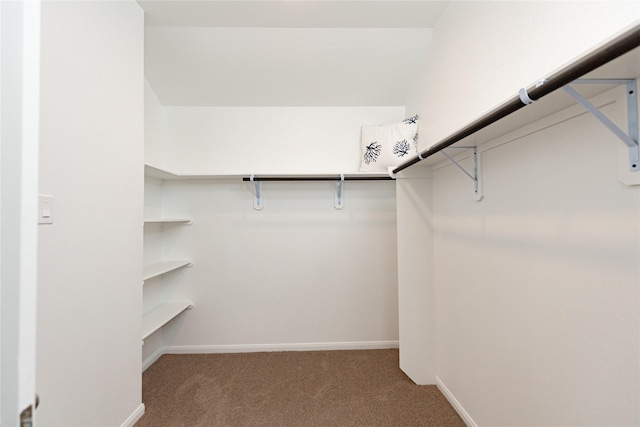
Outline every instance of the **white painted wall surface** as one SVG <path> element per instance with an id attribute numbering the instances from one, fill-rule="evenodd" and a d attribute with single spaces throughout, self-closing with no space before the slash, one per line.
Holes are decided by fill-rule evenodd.
<path id="1" fill-rule="evenodd" d="M 395 186 L 391 181 L 345 183 L 345 209 L 334 210 L 335 183 L 263 183 L 264 210 L 253 211 L 253 190 L 249 184 L 236 181 L 165 181 L 163 188 L 163 210 L 166 217 L 187 215 L 193 219 L 193 225 L 165 227 L 164 254 L 170 258 L 190 257 L 195 266 L 164 276 L 162 285 L 170 295 L 193 301 L 195 306 L 163 329 L 165 343 L 175 351 L 198 352 L 328 348 L 395 347 L 398 339 Z"/>
<path id="2" fill-rule="evenodd" d="M 638 284 L 640 280 L 640 186 L 625 186 L 617 180 L 617 150 L 622 143 L 592 117 L 584 113 L 576 118 L 541 124 L 541 130 L 520 138 L 503 138 L 484 147 L 483 158 L 484 199 L 478 203 L 472 201 L 468 179 L 454 167 L 447 165 L 434 171 L 435 274 L 437 309 L 438 377 L 478 426 L 627 426 L 640 424 L 640 317 Z M 601 110 L 618 119 L 627 113 L 622 96 L 618 102 Z"/>
<path id="3" fill-rule="evenodd" d="M 280 174 L 349 173 L 358 172 L 360 165 L 360 131 L 363 124 L 375 125 L 396 122 L 404 119 L 404 107 L 275 107 L 271 108 L 251 107 L 162 107 L 162 150 L 166 167 L 173 171 L 185 173 L 209 173 L 221 175 L 246 174 Z"/>
<path id="4" fill-rule="evenodd" d="M 412 171 L 408 171 L 396 180 L 397 204 L 397 238 L 399 243 L 397 248 L 398 268 L 399 338 L 399 366 L 416 384 L 435 384 L 437 363 L 436 356 L 436 324 L 437 318 L 435 293 L 434 270 L 433 207 L 432 180 L 428 178 L 409 178 L 405 176 Z"/>
<path id="5" fill-rule="evenodd" d="M 491 426 L 639 425 L 639 319 L 638 296 L 640 246 L 638 221 L 640 205 L 638 187 L 621 185 L 615 159 L 624 149 L 621 143 L 592 118 L 584 115 L 483 153 L 484 201 L 474 203 L 468 178 L 452 165 L 434 171 L 434 267 L 436 294 L 437 381 L 456 400 L 469 425 Z M 638 2 L 451 2 L 432 35 L 423 75 L 406 107 L 408 114 L 420 113 L 421 119 L 419 146 L 424 149 L 562 65 L 636 21 L 640 14 Z M 620 101 L 604 109 L 621 125 L 626 127 L 625 106 Z M 414 242 L 399 235 L 398 252 L 413 250 Z M 398 191 L 398 209 L 412 204 Z M 508 141 L 502 138 L 488 143 L 485 148 Z"/>
<path id="6" fill-rule="evenodd" d="M 267 28 L 263 25 L 232 27 L 233 23 L 247 18 L 241 12 L 233 11 L 223 27 L 207 27 L 207 23 L 180 27 L 180 19 L 172 16 L 173 24 L 147 27 L 145 31 L 145 74 L 164 106 L 313 107 L 402 105 L 417 71 L 417 66 L 428 42 L 431 30 L 426 28 L 355 28 L 346 23 L 343 28 L 305 28 L 304 9 L 308 3 L 294 5 L 298 16 L 297 25 L 285 25 L 281 28 Z M 277 3 L 265 3 L 250 3 L 251 13 L 265 24 L 266 20 L 259 10 L 284 8 Z M 348 7 L 334 17 L 334 23 L 349 19 L 349 2 L 339 2 Z M 205 2 L 177 5 L 183 10 L 202 8 L 204 16 L 208 8 L 202 6 Z M 375 2 L 370 2 L 371 9 L 375 10 Z M 229 5 L 223 4 L 222 8 L 229 9 Z"/>
<path id="7" fill-rule="evenodd" d="M 624 1 L 510 1 L 452 1 L 439 20 L 431 36 L 422 70 L 406 105 L 408 113 L 420 112 L 421 124 L 419 147 L 424 149 L 518 93 L 519 88 L 530 86 L 640 19 L 640 2 Z"/>
<path id="8" fill-rule="evenodd" d="M 41 399 L 38 415 L 38 426 L 118 426 L 134 420 L 130 417 L 141 412 L 141 358 L 142 252 L 143 143 L 143 13 L 134 1 L 121 2 L 42 2 L 42 71 L 40 192 L 55 196 L 55 216 L 53 225 L 40 228 L 39 249 L 37 389 Z"/>
<path id="9" fill-rule="evenodd" d="M 37 236 L 36 213 L 37 209 L 39 121 L 40 23 L 40 2 L 19 2 L 0 3 L 0 61 L 2 66 L 0 73 L 1 112 L 0 117 L 0 156 L 2 162 L 0 166 L 0 233 L 1 237 L 0 258 L 1 269 L 0 290 L 1 297 L 0 314 L 0 425 L 10 426 L 20 424 L 21 414 L 35 403 L 36 339 Z M 33 411 L 30 412 L 27 421 L 33 421 Z"/>
<path id="10" fill-rule="evenodd" d="M 144 115 L 145 119 L 145 133 L 144 137 L 145 141 L 145 162 L 159 167 L 163 167 L 163 153 L 161 152 L 162 124 L 162 108 L 158 99 L 153 89 L 145 79 L 144 95 L 145 99 Z"/>

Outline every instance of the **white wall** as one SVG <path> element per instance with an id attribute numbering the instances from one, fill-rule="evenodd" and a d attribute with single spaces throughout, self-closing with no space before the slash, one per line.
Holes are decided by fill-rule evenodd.
<path id="1" fill-rule="evenodd" d="M 42 2 L 42 68 L 40 192 L 55 196 L 54 225 L 40 227 L 39 241 L 38 334 L 37 389 L 42 401 L 38 410 L 38 426 L 120 426 L 141 408 L 141 346 L 143 145 L 143 14 L 135 1 L 123 2 Z"/>
<path id="2" fill-rule="evenodd" d="M 395 188 L 393 182 L 346 182 L 344 210 L 334 209 L 335 183 L 263 183 L 264 210 L 253 211 L 253 187 L 239 180 L 159 181 L 148 177 L 145 190 L 145 209 L 148 214 L 193 218 L 193 225 L 147 225 L 145 231 L 145 259 L 193 259 L 195 266 L 147 281 L 144 288 L 145 311 L 165 299 L 192 300 L 195 306 L 144 341 L 143 358 L 146 366 L 162 350 L 193 352 L 283 349 L 397 347 L 398 335 Z M 360 125 L 379 124 L 404 120 L 404 107 L 159 107 L 157 99 L 149 94 L 146 98 L 148 135 L 146 153 L 148 162 L 180 173 L 230 175 L 257 173 L 357 173 L 360 163 Z"/>
<path id="3" fill-rule="evenodd" d="M 417 296 L 435 288 L 435 344 L 437 359 L 434 379 L 458 406 L 469 425 L 491 426 L 588 425 L 626 426 L 639 424 L 639 309 L 639 187 L 622 185 L 616 163 L 624 145 L 578 106 L 513 135 L 492 141 L 481 147 L 484 200 L 474 203 L 470 181 L 461 171 L 445 162 L 433 171 L 433 221 L 426 214 L 411 240 L 399 233 L 398 253 L 427 249 L 415 242 L 434 234 L 434 255 L 424 263 L 434 267 L 419 284 L 414 281 L 417 267 L 401 266 L 399 289 L 409 284 Z M 424 149 L 567 62 L 640 18 L 640 5 L 629 2 L 451 2 L 432 35 L 423 75 L 407 107 L 407 114 L 421 113 L 420 147 Z M 602 110 L 626 128 L 624 97 L 619 90 L 601 96 L 602 102 L 617 101 Z M 399 218 L 422 199 L 398 190 Z M 434 373 L 429 363 L 432 336 L 419 337 L 426 346 L 421 374 Z M 429 332 L 428 318 L 422 325 Z M 470 169 L 469 157 L 462 161 Z"/>
<path id="4" fill-rule="evenodd" d="M 163 167 L 163 154 L 161 150 L 162 130 L 162 109 L 159 101 L 153 89 L 145 79 L 144 94 L 145 98 L 144 107 L 144 115 L 145 119 L 144 126 L 145 133 L 144 137 L 145 141 L 144 152 L 145 158 L 145 162 L 159 167 Z"/>
<path id="5" fill-rule="evenodd" d="M 164 182 L 163 187 L 163 213 L 169 217 L 187 215 L 193 219 L 192 226 L 164 226 L 164 256 L 170 259 L 191 258 L 196 265 L 164 277 L 161 284 L 164 294 L 194 302 L 195 307 L 164 328 L 164 344 L 174 351 L 233 351 L 281 349 L 392 347 L 397 346 L 397 274 L 395 238 L 395 194 L 393 182 L 345 183 L 345 208 L 337 211 L 333 206 L 335 183 L 263 183 L 264 210 L 253 211 L 253 191 L 250 185 L 237 181 L 221 181 Z"/>
<path id="6" fill-rule="evenodd" d="M 398 333 L 395 190 L 392 182 L 346 183 L 344 210 L 334 210 L 335 183 L 263 183 L 264 211 L 253 211 L 253 187 L 236 179 L 221 181 L 147 183 L 148 209 L 161 191 L 163 216 L 183 215 L 193 218 L 193 226 L 148 227 L 145 236 L 150 243 L 164 233 L 163 257 L 193 259 L 195 266 L 145 283 L 145 304 L 149 307 L 167 297 L 193 301 L 195 306 L 145 341 L 144 357 L 148 362 L 163 345 L 171 351 L 234 351 L 282 349 L 397 347 Z M 360 129 L 363 124 L 375 125 L 404 120 L 404 106 L 356 107 L 186 107 L 162 106 L 161 134 L 147 150 L 147 162 L 179 173 L 221 175 L 347 173 L 358 172 L 360 164 Z M 147 101 L 155 112 L 157 100 L 150 97 Z"/>
<path id="7" fill-rule="evenodd" d="M 303 15 L 316 12 L 308 9 L 310 2 L 297 3 L 293 9 L 273 2 L 250 3 L 246 6 L 262 25 L 250 27 L 237 21 L 246 20 L 248 13 L 229 11 L 229 4 L 222 4 L 222 13 L 214 14 L 218 19 L 225 14 L 229 16 L 222 27 L 206 18 L 195 25 L 190 25 L 181 20 L 197 7 L 202 9 L 201 18 L 207 15 L 208 3 L 200 2 L 190 5 L 183 2 L 173 5 L 182 9 L 172 14 L 165 13 L 173 6 L 164 2 L 159 11 L 150 10 L 150 15 L 171 15 L 172 24 L 147 27 L 145 33 L 145 74 L 164 106 L 231 106 L 290 107 L 402 105 L 432 30 L 424 28 L 362 28 L 363 21 L 349 25 L 350 3 L 329 6 L 343 9 L 335 14 L 333 28 L 308 28 Z M 290 12 L 297 16 L 297 25 L 285 25 L 279 28 L 268 28 L 268 18 L 259 9 L 271 10 L 282 17 Z M 374 3 L 366 3 L 371 11 L 383 12 Z"/>
<path id="8" fill-rule="evenodd" d="M 424 149 L 506 100 L 516 95 L 519 89 L 533 84 L 636 21 L 640 19 L 640 3 L 623 1 L 526 1 L 522 2 L 480 1 L 455 1 L 450 3 L 438 22 L 429 43 L 420 77 L 406 105 L 408 114 L 420 113 L 421 121 L 419 148 Z"/>
<path id="9" fill-rule="evenodd" d="M 33 172 L 38 169 L 40 38 L 40 4 L 36 2 L 2 2 L 0 8 L 1 72 L 0 157 L 2 162 L 0 166 L 0 233 L 1 237 L 0 258 L 0 293 L 1 297 L 0 322 L 0 425 L 18 425 L 21 413 L 33 405 L 35 397 L 36 343 L 37 234 L 37 202 L 38 174 Z"/>
<path id="10" fill-rule="evenodd" d="M 504 138 L 482 153 L 484 201 L 473 203 L 468 179 L 451 165 L 434 171 L 435 276 L 437 308 L 437 376 L 478 425 L 503 426 L 575 425 L 628 426 L 640 423 L 639 321 L 640 245 L 640 186 L 625 186 L 617 180 L 617 152 L 619 141 L 589 115 L 581 115 L 521 138 Z M 625 108 L 622 96 L 617 114 L 623 116 Z M 616 104 L 602 110 L 614 116 Z"/>
<path id="11" fill-rule="evenodd" d="M 397 238 L 399 243 L 397 248 L 398 268 L 399 336 L 399 366 L 415 383 L 422 385 L 435 383 L 437 363 L 436 356 L 436 306 L 434 276 L 433 199 L 431 178 L 406 178 L 404 172 L 403 179 L 397 179 Z"/>
<path id="12" fill-rule="evenodd" d="M 404 107 L 391 106 L 384 107 L 162 107 L 162 150 L 166 167 L 184 173 L 212 173 L 222 175 L 244 174 L 325 173 L 353 173 L 360 169 L 360 129 L 363 124 L 376 125 L 404 120 Z"/>

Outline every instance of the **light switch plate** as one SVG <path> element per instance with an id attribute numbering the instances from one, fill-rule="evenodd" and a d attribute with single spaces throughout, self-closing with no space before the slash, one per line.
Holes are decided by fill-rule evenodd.
<path id="1" fill-rule="evenodd" d="M 40 194 L 38 201 L 38 224 L 53 224 L 54 216 L 54 199 L 52 195 L 44 195 Z"/>

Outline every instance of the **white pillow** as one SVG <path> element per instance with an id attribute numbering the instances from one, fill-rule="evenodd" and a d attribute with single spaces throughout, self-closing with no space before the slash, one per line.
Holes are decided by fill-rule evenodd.
<path id="1" fill-rule="evenodd" d="M 418 116 L 416 115 L 398 123 L 375 126 L 371 126 L 363 125 L 361 133 L 361 161 L 360 172 L 374 172 L 387 173 L 389 167 L 395 167 L 406 160 L 417 154 L 417 122 Z"/>

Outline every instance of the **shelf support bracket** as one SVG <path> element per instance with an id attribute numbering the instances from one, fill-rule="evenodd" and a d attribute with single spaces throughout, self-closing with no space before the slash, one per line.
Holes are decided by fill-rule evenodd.
<path id="1" fill-rule="evenodd" d="M 627 134 L 622 130 L 598 109 L 569 85 L 563 87 L 564 90 L 591 113 L 628 147 L 629 153 L 629 165 L 632 172 L 640 171 L 640 150 L 638 142 L 638 117 L 637 84 L 635 79 L 580 79 L 573 82 L 580 84 L 625 84 L 627 96 L 628 126 L 629 131 Z"/>
<path id="2" fill-rule="evenodd" d="M 263 206 L 263 202 L 261 196 L 261 182 L 259 181 L 254 180 L 254 175 L 253 173 L 250 177 L 250 181 L 254 184 L 254 199 L 253 206 L 254 210 L 262 210 Z"/>
<path id="3" fill-rule="evenodd" d="M 464 149 L 473 148 L 473 166 L 474 164 L 473 175 L 469 172 L 461 165 L 454 159 L 443 150 L 441 151 L 444 156 L 449 160 L 457 167 L 468 177 L 472 180 L 474 188 L 474 200 L 479 202 L 482 198 L 482 195 L 480 191 L 479 180 L 479 168 L 477 147 L 464 147 L 449 147 L 452 148 Z"/>
<path id="4" fill-rule="evenodd" d="M 344 178 L 344 174 L 340 174 L 340 181 L 337 182 L 336 187 L 336 191 L 334 205 L 335 209 L 340 210 L 344 208 L 343 200 Z"/>

